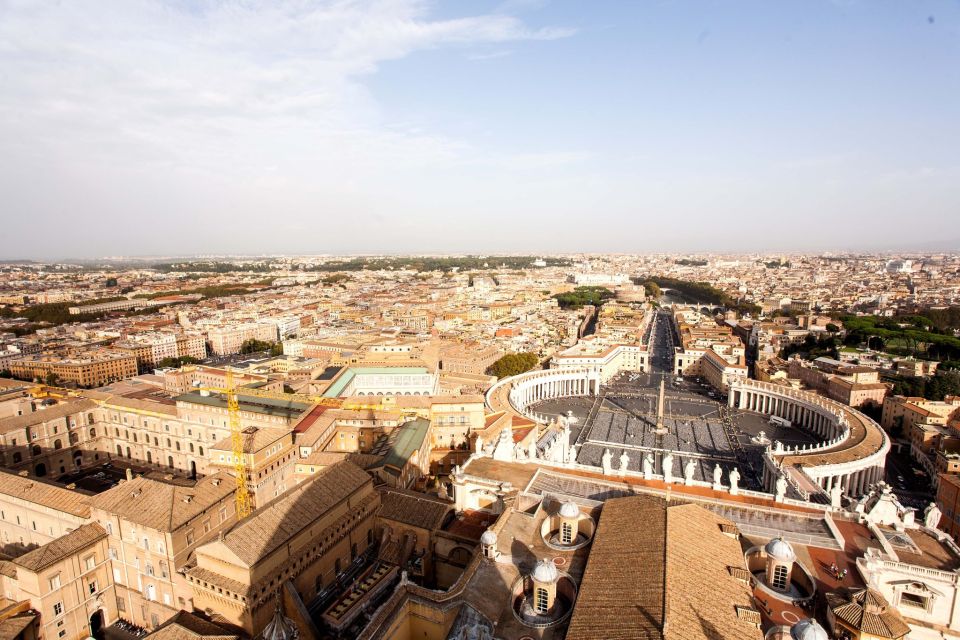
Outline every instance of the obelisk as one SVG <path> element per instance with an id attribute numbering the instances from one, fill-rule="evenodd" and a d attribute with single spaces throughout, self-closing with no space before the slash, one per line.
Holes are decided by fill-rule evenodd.
<path id="1" fill-rule="evenodd" d="M 668 432 L 663 423 L 664 409 L 665 383 L 662 378 L 661 380 L 659 392 L 656 427 L 653 432 L 659 435 L 663 435 Z"/>

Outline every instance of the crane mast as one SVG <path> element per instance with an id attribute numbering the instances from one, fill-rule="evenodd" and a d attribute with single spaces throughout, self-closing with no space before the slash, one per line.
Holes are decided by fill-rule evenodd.
<path id="1" fill-rule="evenodd" d="M 226 394 L 234 460 L 234 469 L 236 477 L 235 507 L 238 520 L 245 518 L 252 512 L 252 504 L 247 483 L 246 462 L 244 449 L 238 397 L 237 395 L 232 371 L 228 368 L 226 372 Z"/>

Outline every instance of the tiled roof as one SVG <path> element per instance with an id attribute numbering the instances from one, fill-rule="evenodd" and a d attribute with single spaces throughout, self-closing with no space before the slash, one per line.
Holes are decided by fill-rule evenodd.
<path id="1" fill-rule="evenodd" d="M 412 491 L 384 488 L 381 492 L 381 506 L 378 513 L 378 517 L 420 528 L 430 530 L 439 529 L 443 524 L 444 519 L 453 506 L 451 503 L 420 493 Z"/>
<path id="2" fill-rule="evenodd" d="M 158 531 L 169 532 L 174 531 L 233 493 L 236 487 L 236 479 L 225 473 L 217 473 L 199 480 L 194 486 L 183 486 L 142 477 L 123 482 L 91 499 L 91 506 L 112 513 L 129 521 Z"/>
<path id="3" fill-rule="evenodd" d="M 603 507 L 567 635 L 567 640 L 602 638 L 610 640 L 644 639 L 687 640 L 714 638 L 760 640 L 759 628 L 737 617 L 736 606 L 751 607 L 749 588 L 731 576 L 728 567 L 743 565 L 742 549 L 735 539 L 721 532 L 720 524 L 729 522 L 697 505 L 667 502 L 656 496 L 641 495 L 607 500 Z"/>
<path id="4" fill-rule="evenodd" d="M 238 636 L 230 633 L 214 623 L 203 619 L 192 613 L 182 610 L 165 622 L 155 631 L 146 637 L 152 640 L 198 640 L 202 638 L 213 640 L 235 640 Z"/>
<path id="5" fill-rule="evenodd" d="M 828 606 L 836 617 L 854 629 L 874 637 L 882 638 L 899 639 L 909 633 L 911 629 L 899 612 L 886 601 L 882 594 L 871 588 L 854 589 L 826 594 Z"/>
<path id="6" fill-rule="evenodd" d="M 97 522 L 79 527 L 79 528 L 15 559 L 13 563 L 17 566 L 36 573 L 88 547 L 107 536 L 106 532 Z"/>
<path id="7" fill-rule="evenodd" d="M 24 477 L 0 470 L 0 494 L 6 495 L 28 501 L 82 518 L 89 518 L 89 503 L 90 497 L 79 492 L 33 478 Z"/>
<path id="8" fill-rule="evenodd" d="M 252 566 L 301 532 L 329 509 L 368 483 L 372 482 L 371 476 L 351 462 L 343 461 L 322 470 L 298 486 L 256 511 L 224 536 L 222 543 L 248 566 Z"/>

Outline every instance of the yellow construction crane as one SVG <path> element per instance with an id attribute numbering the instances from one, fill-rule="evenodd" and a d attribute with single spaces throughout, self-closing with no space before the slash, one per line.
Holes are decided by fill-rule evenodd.
<path id="1" fill-rule="evenodd" d="M 245 518 L 253 511 L 252 503 L 247 483 L 246 462 L 240 416 L 239 404 L 232 371 L 227 369 L 225 379 L 227 389 L 226 394 L 234 460 L 234 468 L 236 476 L 236 489 L 235 498 L 236 512 L 238 520 Z"/>
<path id="2" fill-rule="evenodd" d="M 254 510 L 247 483 L 247 473 L 238 395 L 232 370 L 227 367 L 225 375 L 225 387 L 197 387 L 198 391 L 219 393 L 224 395 L 227 402 L 236 480 L 235 504 L 238 520 L 247 517 Z M 245 396 L 265 398 L 306 403 L 353 410 L 387 410 L 396 408 L 393 404 L 378 403 L 373 404 L 346 403 L 340 398 L 332 398 L 308 394 L 288 393 L 269 391 L 244 387 L 241 392 Z"/>

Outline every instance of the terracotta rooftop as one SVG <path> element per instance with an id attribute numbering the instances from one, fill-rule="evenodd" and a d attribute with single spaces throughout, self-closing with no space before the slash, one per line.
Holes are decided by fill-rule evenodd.
<path id="1" fill-rule="evenodd" d="M 404 490 L 384 488 L 381 492 L 381 506 L 377 515 L 381 518 L 428 530 L 438 530 L 453 507 L 452 503 L 420 493 Z"/>
<path id="2" fill-rule="evenodd" d="M 38 548 L 15 559 L 12 564 L 35 573 L 43 570 L 94 544 L 107 536 L 106 531 L 97 523 L 85 525 Z"/>
<path id="3" fill-rule="evenodd" d="M 24 477 L 0 470 L 0 494 L 6 495 L 28 501 L 59 511 L 83 518 L 89 517 L 90 508 L 89 503 L 90 497 L 82 493 L 34 478 Z"/>
<path id="4" fill-rule="evenodd" d="M 662 498 L 643 495 L 608 500 L 604 505 L 566 638 L 570 640 L 602 638 L 613 640 L 642 638 L 687 640 L 713 638 L 758 640 L 762 637 L 757 625 L 738 616 L 737 607 L 752 611 L 750 589 L 732 576 L 729 567 L 743 567 L 742 550 L 737 540 L 721 531 L 721 525 L 732 523 L 696 505 L 668 502 Z"/>
<path id="5" fill-rule="evenodd" d="M 218 473 L 203 478 L 191 486 L 184 486 L 142 477 L 123 482 L 91 499 L 91 506 L 116 515 L 129 521 L 158 531 L 172 532 L 229 496 L 235 491 L 236 483 L 233 477 L 225 473 Z"/>
<path id="6" fill-rule="evenodd" d="M 222 544 L 242 562 L 250 567 L 298 534 L 329 509 L 372 481 L 371 476 L 351 462 L 343 461 L 321 471 L 275 500 L 258 509 L 224 536 L 223 540 L 211 544 Z"/>

